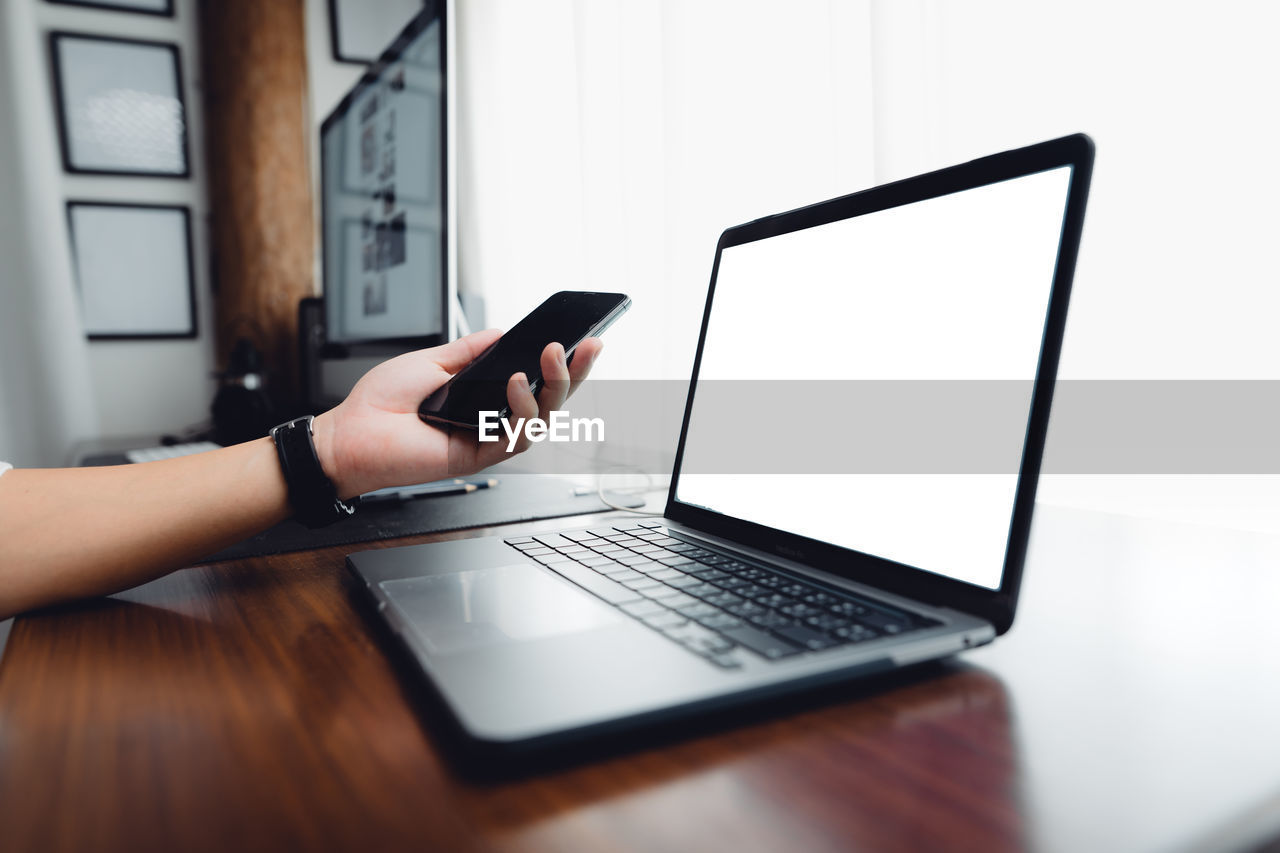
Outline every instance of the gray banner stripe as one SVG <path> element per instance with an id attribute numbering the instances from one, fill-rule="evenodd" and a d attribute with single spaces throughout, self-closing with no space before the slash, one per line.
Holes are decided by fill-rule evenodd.
<path id="1" fill-rule="evenodd" d="M 686 461 L 686 472 L 714 474 L 1008 474 L 1018 469 L 1032 385 L 1024 381 L 732 381 L 700 382 L 695 411 L 719 426 Z M 1058 382 L 1042 472 L 1056 474 L 1280 474 L 1280 380 L 1066 380 Z M 604 443 L 538 444 L 517 463 L 522 470 L 564 474 L 598 473 L 622 464 L 653 474 L 670 474 L 688 385 L 682 381 L 592 381 L 564 407 L 575 417 L 601 417 L 606 425 Z"/>

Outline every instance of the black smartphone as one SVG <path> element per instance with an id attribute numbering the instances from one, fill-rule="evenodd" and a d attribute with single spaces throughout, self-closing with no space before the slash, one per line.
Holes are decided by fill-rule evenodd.
<path id="1" fill-rule="evenodd" d="M 542 385 L 540 356 L 550 342 L 562 343 L 570 360 L 579 343 L 589 337 L 598 336 L 631 306 L 628 295 L 616 293 L 561 291 L 548 298 L 479 356 L 421 403 L 418 414 L 424 421 L 478 430 L 481 412 L 498 412 L 501 419 L 511 414 L 506 395 L 507 380 L 517 372 L 525 372 L 535 395 Z"/>

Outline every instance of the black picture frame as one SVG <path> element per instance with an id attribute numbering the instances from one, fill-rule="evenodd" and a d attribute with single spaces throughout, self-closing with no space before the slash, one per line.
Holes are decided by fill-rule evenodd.
<path id="1" fill-rule="evenodd" d="M 174 18 L 175 14 L 174 0 L 165 0 L 165 6 L 163 10 L 156 10 L 128 5 L 128 0 L 87 0 L 46 0 L 49 4 L 80 7 L 159 17 Z"/>
<path id="2" fill-rule="evenodd" d="M 388 45 L 383 45 L 370 55 L 364 55 L 354 52 L 350 46 L 344 45 L 341 8 L 342 0 L 328 0 L 330 42 L 332 57 L 336 62 L 368 66 L 376 61 Z M 396 33 L 413 18 L 411 17 L 404 20 L 396 29 Z M 422 0 L 421 5 L 424 9 L 429 5 L 429 0 Z"/>
<path id="3" fill-rule="evenodd" d="M 185 205 L 111 201 L 92 199 L 68 199 L 65 204 L 71 256 L 78 292 L 81 298 L 86 337 L 91 341 L 193 339 L 198 336 L 195 272 L 190 208 Z M 84 239 L 77 241 L 77 209 L 123 210 L 136 210 L 174 213 L 181 217 L 181 250 L 184 256 L 181 266 L 187 282 L 182 292 L 186 300 L 185 310 L 179 311 L 183 319 L 167 327 L 163 324 L 140 322 L 138 329 L 115 329 L 103 331 L 90 313 L 86 289 L 90 279 L 81 267 L 81 251 Z M 149 246 L 148 261 L 152 265 L 156 259 L 154 243 L 158 236 L 155 229 L 147 229 L 146 233 Z M 129 280 L 130 284 L 144 279 L 140 276 Z"/>
<path id="4" fill-rule="evenodd" d="M 84 175 L 190 179 L 191 175 L 190 146 L 184 83 L 180 49 L 175 43 L 53 29 L 48 35 L 48 48 L 61 156 L 64 171 L 70 174 Z M 173 78 L 173 90 L 177 99 L 180 119 L 176 142 L 181 161 L 180 169 L 154 169 L 105 166 L 98 164 L 78 162 L 72 139 L 73 125 L 69 119 L 66 87 L 67 75 L 62 66 L 61 44 L 76 41 L 132 46 L 144 51 L 163 51 L 169 54 L 172 64 Z"/>

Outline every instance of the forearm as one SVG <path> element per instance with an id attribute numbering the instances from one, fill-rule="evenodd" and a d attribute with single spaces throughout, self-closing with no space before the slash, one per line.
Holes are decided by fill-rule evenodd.
<path id="1" fill-rule="evenodd" d="M 137 585 L 245 538 L 288 517 L 287 490 L 271 439 L 265 438 L 216 451 L 152 463 L 114 467 L 42 470 L 12 470 L 0 478 L 0 618 L 65 600 L 105 594 Z"/>

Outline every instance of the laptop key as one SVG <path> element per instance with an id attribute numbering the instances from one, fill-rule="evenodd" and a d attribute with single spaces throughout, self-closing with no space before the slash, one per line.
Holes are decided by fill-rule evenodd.
<path id="1" fill-rule="evenodd" d="M 664 613 L 669 612 L 665 607 L 650 600 L 641 600 L 620 605 L 620 609 L 625 612 L 634 617 L 643 619 Z"/>
<path id="2" fill-rule="evenodd" d="M 531 559 L 548 566 L 555 564 L 565 563 L 569 563 L 573 562 L 570 558 L 555 552 L 550 552 L 546 554 L 531 557 Z"/>
<path id="3" fill-rule="evenodd" d="M 723 611 L 717 610 L 716 612 L 697 618 L 696 621 L 705 626 L 714 630 L 722 630 L 726 628 L 741 626 L 744 622 L 739 618 Z"/>
<path id="4" fill-rule="evenodd" d="M 572 562 L 561 564 L 555 564 L 547 566 L 569 580 L 611 604 L 620 604 L 641 599 L 641 595 L 621 584 L 597 574 L 588 568 Z"/>
<path id="5" fill-rule="evenodd" d="M 749 582 L 732 575 L 727 577 L 713 580 L 715 584 L 723 589 L 736 591 L 739 587 L 749 586 Z"/>
<path id="6" fill-rule="evenodd" d="M 691 647 L 713 647 L 719 650 L 726 650 L 732 647 L 732 643 L 728 642 L 719 634 L 690 621 L 688 625 L 670 629 L 663 632 L 668 637 L 680 643 Z"/>
<path id="7" fill-rule="evenodd" d="M 817 651 L 837 645 L 840 641 L 802 624 L 773 629 L 775 633 L 787 639 L 812 651 Z"/>
<path id="8" fill-rule="evenodd" d="M 664 581 L 669 585 L 681 589 L 702 585 L 703 581 L 691 576 L 678 573 L 673 577 L 664 577 L 665 573 L 658 573 L 651 576 Z"/>
<path id="9" fill-rule="evenodd" d="M 719 569 L 706 566 L 690 561 L 686 561 L 686 566 L 678 566 L 673 563 L 668 563 L 668 565 L 681 568 L 681 570 L 707 581 L 715 581 L 729 577 L 729 574 Z"/>
<path id="10" fill-rule="evenodd" d="M 660 582 L 644 576 L 638 578 L 633 580 L 623 580 L 619 581 L 629 588 L 636 591 L 653 590 L 660 589 L 664 590 L 668 588 Z"/>
<path id="11" fill-rule="evenodd" d="M 744 625 L 739 627 L 727 628 L 721 631 L 724 637 L 770 660 L 776 660 L 796 654 L 802 651 L 801 647 L 786 640 L 772 635 L 753 627 Z"/>
<path id="12" fill-rule="evenodd" d="M 619 566 L 618 570 L 600 569 L 595 569 L 600 573 L 604 574 L 612 580 L 626 584 L 630 581 L 645 580 L 650 580 L 645 576 L 632 570 Z"/>
<path id="13" fill-rule="evenodd" d="M 802 619 L 819 615 L 822 611 L 817 608 L 807 604 L 801 603 L 796 603 L 779 608 L 786 614 Z"/>
<path id="14" fill-rule="evenodd" d="M 749 601 L 746 601 L 725 606 L 727 611 L 739 616 L 748 618 L 766 612 L 766 608 Z"/>
<path id="15" fill-rule="evenodd" d="M 709 596 L 726 595 L 724 591 L 711 584 L 703 582 L 700 582 L 692 586 L 687 586 L 681 587 L 687 594 L 704 599 Z"/>
<path id="16" fill-rule="evenodd" d="M 539 534 L 534 537 L 535 540 L 548 547 L 555 548 L 560 548 L 576 545 L 573 541 L 558 534 Z"/>
<path id="17" fill-rule="evenodd" d="M 838 628 L 849 626 L 850 622 L 847 618 L 828 613 L 823 613 L 816 616 L 812 616 L 805 619 L 806 623 L 813 626 L 817 629 L 830 632 Z"/>
<path id="18" fill-rule="evenodd" d="M 694 620 L 700 620 L 700 618 L 710 616 L 721 611 L 717 608 L 703 602 L 695 602 L 695 603 L 674 608 L 683 615 Z"/>
<path id="19" fill-rule="evenodd" d="M 692 597 L 684 594 L 676 590 L 668 588 L 664 594 L 654 594 L 646 596 L 659 601 L 665 605 L 674 609 L 698 603 L 698 599 Z"/>
<path id="20" fill-rule="evenodd" d="M 867 625 L 888 634 L 895 634 L 900 633 L 908 629 L 909 625 L 905 619 L 898 618 L 885 614 L 874 612 L 869 612 L 860 616 L 861 621 Z"/>
<path id="21" fill-rule="evenodd" d="M 688 624 L 689 620 L 685 617 L 674 611 L 667 610 L 663 607 L 663 612 L 646 617 L 642 617 L 642 621 L 651 627 L 664 632 L 669 629 L 677 628 Z"/>
<path id="22" fill-rule="evenodd" d="M 735 604 L 744 600 L 740 597 L 728 591 L 720 590 L 716 592 L 702 596 L 701 597 L 706 601 L 717 606 L 723 607 L 731 604 Z"/>
<path id="23" fill-rule="evenodd" d="M 771 610 L 766 612 L 752 615 L 748 617 L 749 621 L 756 625 L 766 628 L 773 629 L 779 627 L 796 624 L 796 619 L 776 611 Z"/>
<path id="24" fill-rule="evenodd" d="M 542 550 L 547 548 L 544 545 L 531 539 L 527 542 L 515 544 L 511 546 L 523 552 L 530 550 Z"/>
<path id="25" fill-rule="evenodd" d="M 850 642 L 859 642 L 873 639 L 879 636 L 878 633 L 861 625 L 856 624 L 834 629 L 831 633 L 843 640 Z"/>

